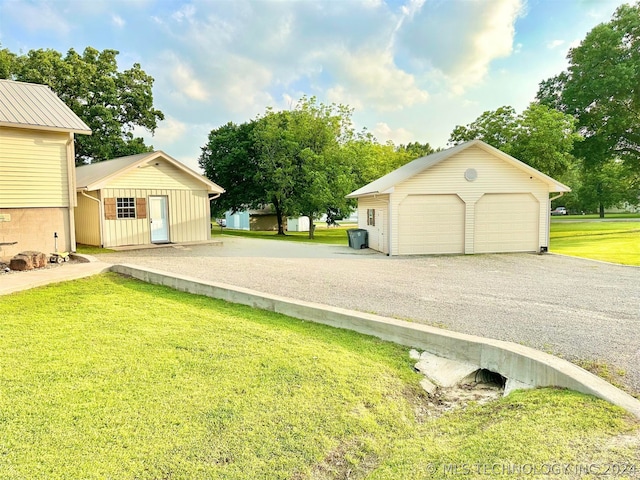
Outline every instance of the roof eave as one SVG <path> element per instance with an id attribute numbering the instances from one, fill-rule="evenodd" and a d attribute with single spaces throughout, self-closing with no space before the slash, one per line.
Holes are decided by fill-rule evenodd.
<path id="1" fill-rule="evenodd" d="M 79 134 L 90 135 L 93 133 L 87 126 L 87 130 L 79 129 L 73 129 L 61 127 L 48 126 L 40 125 L 35 125 L 19 123 L 6 122 L 0 121 L 0 127 L 17 128 L 23 129 L 38 130 L 59 132 Z"/>

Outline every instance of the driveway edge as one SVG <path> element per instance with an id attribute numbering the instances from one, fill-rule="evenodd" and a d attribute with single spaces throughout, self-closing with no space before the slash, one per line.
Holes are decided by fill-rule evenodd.
<path id="1" fill-rule="evenodd" d="M 111 266 L 111 271 L 129 276 L 149 283 L 167 286 L 177 290 L 224 300 L 286 315 L 300 319 L 351 330 L 424 351 L 446 358 L 475 364 L 484 369 L 499 373 L 510 380 L 535 387 L 561 387 L 596 396 L 624 409 L 640 419 L 640 401 L 593 374 L 565 360 L 534 349 L 513 343 L 443 330 L 433 327 L 350 310 L 263 293 L 248 289 L 220 283 L 205 281 L 191 277 L 127 264 Z"/>

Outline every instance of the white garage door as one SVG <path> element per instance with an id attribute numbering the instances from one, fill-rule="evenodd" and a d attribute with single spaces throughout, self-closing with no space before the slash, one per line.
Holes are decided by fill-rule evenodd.
<path id="1" fill-rule="evenodd" d="M 539 247 L 539 202 L 532 194 L 486 194 L 476 203 L 474 253 L 520 252 L 530 252 L 537 251 Z"/>
<path id="2" fill-rule="evenodd" d="M 456 195 L 410 195 L 403 200 L 399 207 L 399 254 L 445 254 L 464 253 L 464 225 L 465 203 Z"/>

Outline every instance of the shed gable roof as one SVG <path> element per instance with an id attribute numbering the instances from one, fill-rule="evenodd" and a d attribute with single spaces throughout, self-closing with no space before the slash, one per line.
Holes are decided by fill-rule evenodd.
<path id="1" fill-rule="evenodd" d="M 44 85 L 6 80 L 0 80 L 0 126 L 9 127 L 38 129 L 78 133 L 79 134 L 91 134 L 91 130 L 48 86 Z"/>
<path id="2" fill-rule="evenodd" d="M 550 187 L 550 192 L 569 192 L 570 188 L 539 171 L 492 146 L 480 140 L 472 140 L 412 161 L 349 194 L 346 198 L 356 198 L 364 196 L 387 193 L 396 185 L 438 164 L 471 147 L 478 147 L 490 154 L 514 166 L 545 183 Z"/>
<path id="3" fill-rule="evenodd" d="M 133 155 L 76 167 L 76 183 L 78 191 L 85 190 L 91 191 L 100 189 L 105 187 L 108 183 L 134 169 L 145 165 L 156 160 L 161 159 L 169 163 L 187 175 L 195 179 L 203 184 L 209 192 L 218 193 L 223 193 L 225 190 L 220 186 L 201 175 L 195 172 L 180 162 L 161 151 L 151 152 Z"/>

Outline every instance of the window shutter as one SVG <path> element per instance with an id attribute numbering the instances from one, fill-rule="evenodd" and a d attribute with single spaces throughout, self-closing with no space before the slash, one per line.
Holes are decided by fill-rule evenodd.
<path id="1" fill-rule="evenodd" d="M 106 220 L 114 220 L 117 218 L 116 207 L 116 198 L 104 198 L 104 214 Z"/>
<path id="2" fill-rule="evenodd" d="M 144 219 L 147 218 L 146 205 L 146 198 L 136 198 L 136 218 L 140 219 Z"/>

